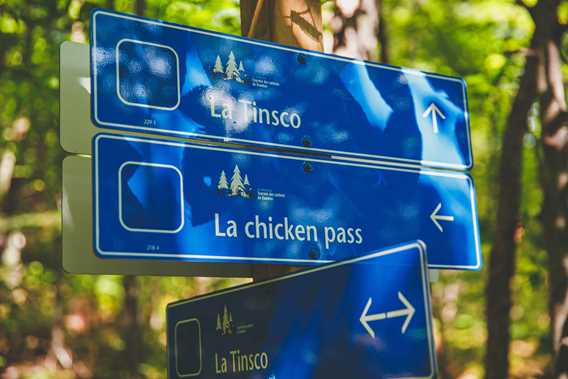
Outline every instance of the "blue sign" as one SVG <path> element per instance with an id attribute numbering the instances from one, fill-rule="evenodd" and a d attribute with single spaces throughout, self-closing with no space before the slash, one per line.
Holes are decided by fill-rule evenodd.
<path id="1" fill-rule="evenodd" d="M 398 163 L 454 169 L 470 169 L 472 161 L 466 86 L 462 79 L 298 49 L 97 9 L 92 15 L 91 33 L 92 119 L 100 127 L 142 132 L 260 144 L 269 146 Z"/>
<path id="2" fill-rule="evenodd" d="M 371 165 L 296 156 L 282 156 L 267 152 L 238 150 L 234 148 L 101 134 L 94 139 L 94 241 L 96 253 L 101 257 L 167 259 L 190 261 L 299 264 L 318 264 L 360 256 L 364 252 L 410 240 L 421 239 L 429 246 L 428 262 L 431 268 L 479 269 L 481 265 L 480 243 L 473 182 L 469 176 L 462 173 L 433 171 Z"/>
<path id="3" fill-rule="evenodd" d="M 298 272 L 279 278 L 234 288 L 167 305 L 168 368 L 170 379 L 189 377 L 208 378 L 216 377 L 273 379 L 284 378 L 306 379 L 351 378 L 434 378 L 437 370 L 435 357 L 424 245 L 417 243 L 411 243 L 353 259 Z"/>

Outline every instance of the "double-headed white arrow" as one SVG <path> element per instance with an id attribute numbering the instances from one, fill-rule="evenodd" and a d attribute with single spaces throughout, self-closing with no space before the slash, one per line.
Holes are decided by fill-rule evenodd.
<path id="1" fill-rule="evenodd" d="M 371 337 L 375 338 L 375 334 L 374 330 L 370 327 L 368 323 L 372 321 L 384 320 L 385 319 L 401 317 L 406 317 L 405 321 L 402 326 L 401 333 L 403 334 L 405 333 L 412 318 L 415 313 L 415 309 L 402 293 L 398 291 L 398 297 L 405 307 L 405 308 L 397 310 L 371 315 L 367 314 L 372 303 L 372 298 L 369 298 L 367 303 L 359 319 L 361 323 Z"/>
<path id="2" fill-rule="evenodd" d="M 444 114 L 441 111 L 436 105 L 435 103 L 431 103 L 429 107 L 423 112 L 422 117 L 425 118 L 429 117 L 431 115 L 432 119 L 432 123 L 433 131 L 436 135 L 439 131 L 438 124 L 438 120 L 437 118 L 438 116 L 444 119 L 446 118 Z"/>
<path id="3" fill-rule="evenodd" d="M 443 228 L 439 221 L 453 222 L 454 221 L 454 217 L 453 216 L 445 215 L 439 215 L 438 213 L 442 207 L 442 203 L 439 203 L 430 216 L 430 218 L 439 230 L 439 231 L 443 233 Z"/>

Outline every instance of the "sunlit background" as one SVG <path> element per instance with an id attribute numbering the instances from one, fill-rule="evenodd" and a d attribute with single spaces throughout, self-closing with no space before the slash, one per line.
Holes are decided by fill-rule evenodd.
<path id="1" fill-rule="evenodd" d="M 61 268 L 61 162 L 64 155 L 58 141 L 59 99 L 59 45 L 66 40 L 88 43 L 88 15 L 94 7 L 108 7 L 125 12 L 134 12 L 133 2 L 122 0 L 0 0 L 0 345 L 0 377 L 5 378 L 164 378 L 166 365 L 165 310 L 166 303 L 228 286 L 243 280 L 197 278 L 94 276 L 64 274 Z M 473 175 L 476 181 L 483 249 L 486 256 L 490 251 L 495 227 L 497 164 L 505 122 L 524 62 L 523 50 L 528 45 L 534 25 L 525 9 L 510 0 L 384 0 L 383 11 L 390 64 L 464 77 L 468 84 L 475 165 Z M 534 116 L 524 142 L 523 197 L 522 217 L 516 237 L 520 243 L 513 295 L 511 364 L 512 376 L 518 378 L 538 377 L 550 364 L 551 350 L 547 296 L 547 257 L 544 250 L 540 216 L 542 196 L 538 170 L 540 127 L 538 119 Z M 482 377 L 486 334 L 484 313 L 486 274 L 485 268 L 482 272 L 443 272 L 433 287 L 435 326 L 442 377 L 466 379 Z M 230 0 L 192 1 L 145 0 L 144 14 L 150 17 L 233 34 L 240 34 L 239 2 Z M 323 2 L 324 51 L 355 55 L 364 48 L 371 60 L 380 60 L 383 47 L 372 41 L 369 46 L 345 46 L 335 49 L 334 34 L 342 24 L 336 8 L 341 7 L 344 16 L 356 10 L 360 2 L 356 0 L 340 0 Z M 568 4 L 562 4 L 560 18 L 568 22 Z M 563 64 L 564 77 L 568 77 L 568 64 Z"/>

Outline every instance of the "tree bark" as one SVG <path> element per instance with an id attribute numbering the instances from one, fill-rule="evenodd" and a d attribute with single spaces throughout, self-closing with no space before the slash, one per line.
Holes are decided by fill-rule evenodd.
<path id="1" fill-rule="evenodd" d="M 123 307 L 121 316 L 122 326 L 122 338 L 124 342 L 124 348 L 121 359 L 124 363 L 123 367 L 126 367 L 128 372 L 128 378 L 133 379 L 137 379 L 142 377 L 140 370 L 140 366 L 143 362 L 144 356 L 142 332 L 143 334 L 143 328 L 140 316 L 140 312 L 138 299 L 139 295 L 139 284 L 135 276 L 123 276 L 123 282 L 124 294 Z"/>
<path id="2" fill-rule="evenodd" d="M 140 16 L 144 16 L 146 9 L 146 0 L 136 0 L 135 3 L 135 13 Z"/>
<path id="3" fill-rule="evenodd" d="M 321 5 L 319 0 L 264 0 L 259 10 L 252 37 L 310 50 L 323 51 Z M 252 276 L 255 281 L 266 280 L 289 272 L 294 269 L 289 266 L 252 264 Z M 249 36 L 256 8 L 260 1 L 254 0 L 241 0 L 240 4 L 241 12 L 241 33 L 245 36 Z"/>
<path id="4" fill-rule="evenodd" d="M 515 272 L 516 252 L 519 240 L 522 182 L 523 139 L 528 128 L 528 119 L 530 110 L 538 95 L 539 61 L 535 54 L 528 54 L 520 83 L 507 120 L 502 142 L 498 179 L 498 194 L 496 220 L 496 231 L 488 267 L 488 280 L 486 288 L 486 302 L 487 338 L 485 360 L 485 379 L 501 379 L 509 377 L 510 314 L 512 302 L 511 284 Z M 535 30 L 531 43 L 531 52 L 537 51 L 541 42 L 538 37 L 539 31 Z"/>
<path id="5" fill-rule="evenodd" d="M 379 60 L 384 63 L 390 63 L 390 49 L 387 26 L 385 19 L 384 0 L 377 0 L 378 22 L 378 36 L 380 49 L 380 53 Z"/>
<path id="6" fill-rule="evenodd" d="M 319 0 L 264 0 L 260 11 L 257 23 L 254 29 L 254 33 L 251 37 L 277 42 L 286 45 L 317 51 L 323 51 L 322 36 L 322 28 L 321 5 Z M 241 31 L 243 36 L 248 36 L 255 10 L 259 1 L 255 0 L 242 0 L 240 4 L 241 12 Z"/>
<path id="7" fill-rule="evenodd" d="M 551 335 L 553 358 L 551 367 L 552 377 L 557 378 L 568 379 L 568 306 L 568 137 L 568 116 L 565 97 L 562 70 L 561 45 L 563 29 L 558 19 L 558 8 L 561 1 L 550 1 L 546 2 L 541 0 L 533 10 L 535 23 L 542 25 L 541 45 L 538 55 L 540 59 L 543 76 L 542 85 L 542 93 L 539 103 L 542 130 L 541 143 L 543 153 L 540 166 L 541 184 L 543 192 L 542 215 L 544 242 L 548 257 L 549 287 L 549 311 L 551 323 Z"/>
<path id="8" fill-rule="evenodd" d="M 386 39 L 386 36 L 381 35 L 381 27 L 384 33 L 385 26 L 379 22 L 381 21 L 383 4 L 382 0 L 362 0 L 357 3 L 338 0 L 336 3 L 334 15 L 331 24 L 334 35 L 334 41 L 333 52 L 340 55 L 367 60 L 378 60 L 378 55 L 379 39 Z M 382 40 L 381 49 L 385 48 L 385 52 L 381 52 L 381 58 L 388 58 L 387 48 L 386 44 Z"/>

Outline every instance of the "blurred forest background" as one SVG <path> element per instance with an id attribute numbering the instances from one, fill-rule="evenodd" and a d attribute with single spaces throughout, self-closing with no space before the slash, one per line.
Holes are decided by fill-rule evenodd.
<path id="1" fill-rule="evenodd" d="M 475 165 L 473 172 L 476 182 L 485 265 L 481 272 L 443 272 L 433 287 L 435 325 L 441 378 L 568 378 L 568 322 L 567 278 L 568 274 L 568 120 L 564 90 L 568 76 L 568 37 L 564 37 L 568 21 L 568 1 L 554 0 L 340 0 L 322 2 L 323 44 L 325 51 L 462 77 L 468 82 Z M 61 162 L 64 154 L 58 142 L 59 96 L 59 45 L 66 40 L 88 43 L 88 16 L 93 7 L 105 7 L 198 27 L 241 35 L 240 4 L 235 0 L 0 0 L 0 378 L 164 378 L 166 365 L 165 310 L 166 303 L 237 283 L 227 279 L 66 275 L 61 268 Z"/>

